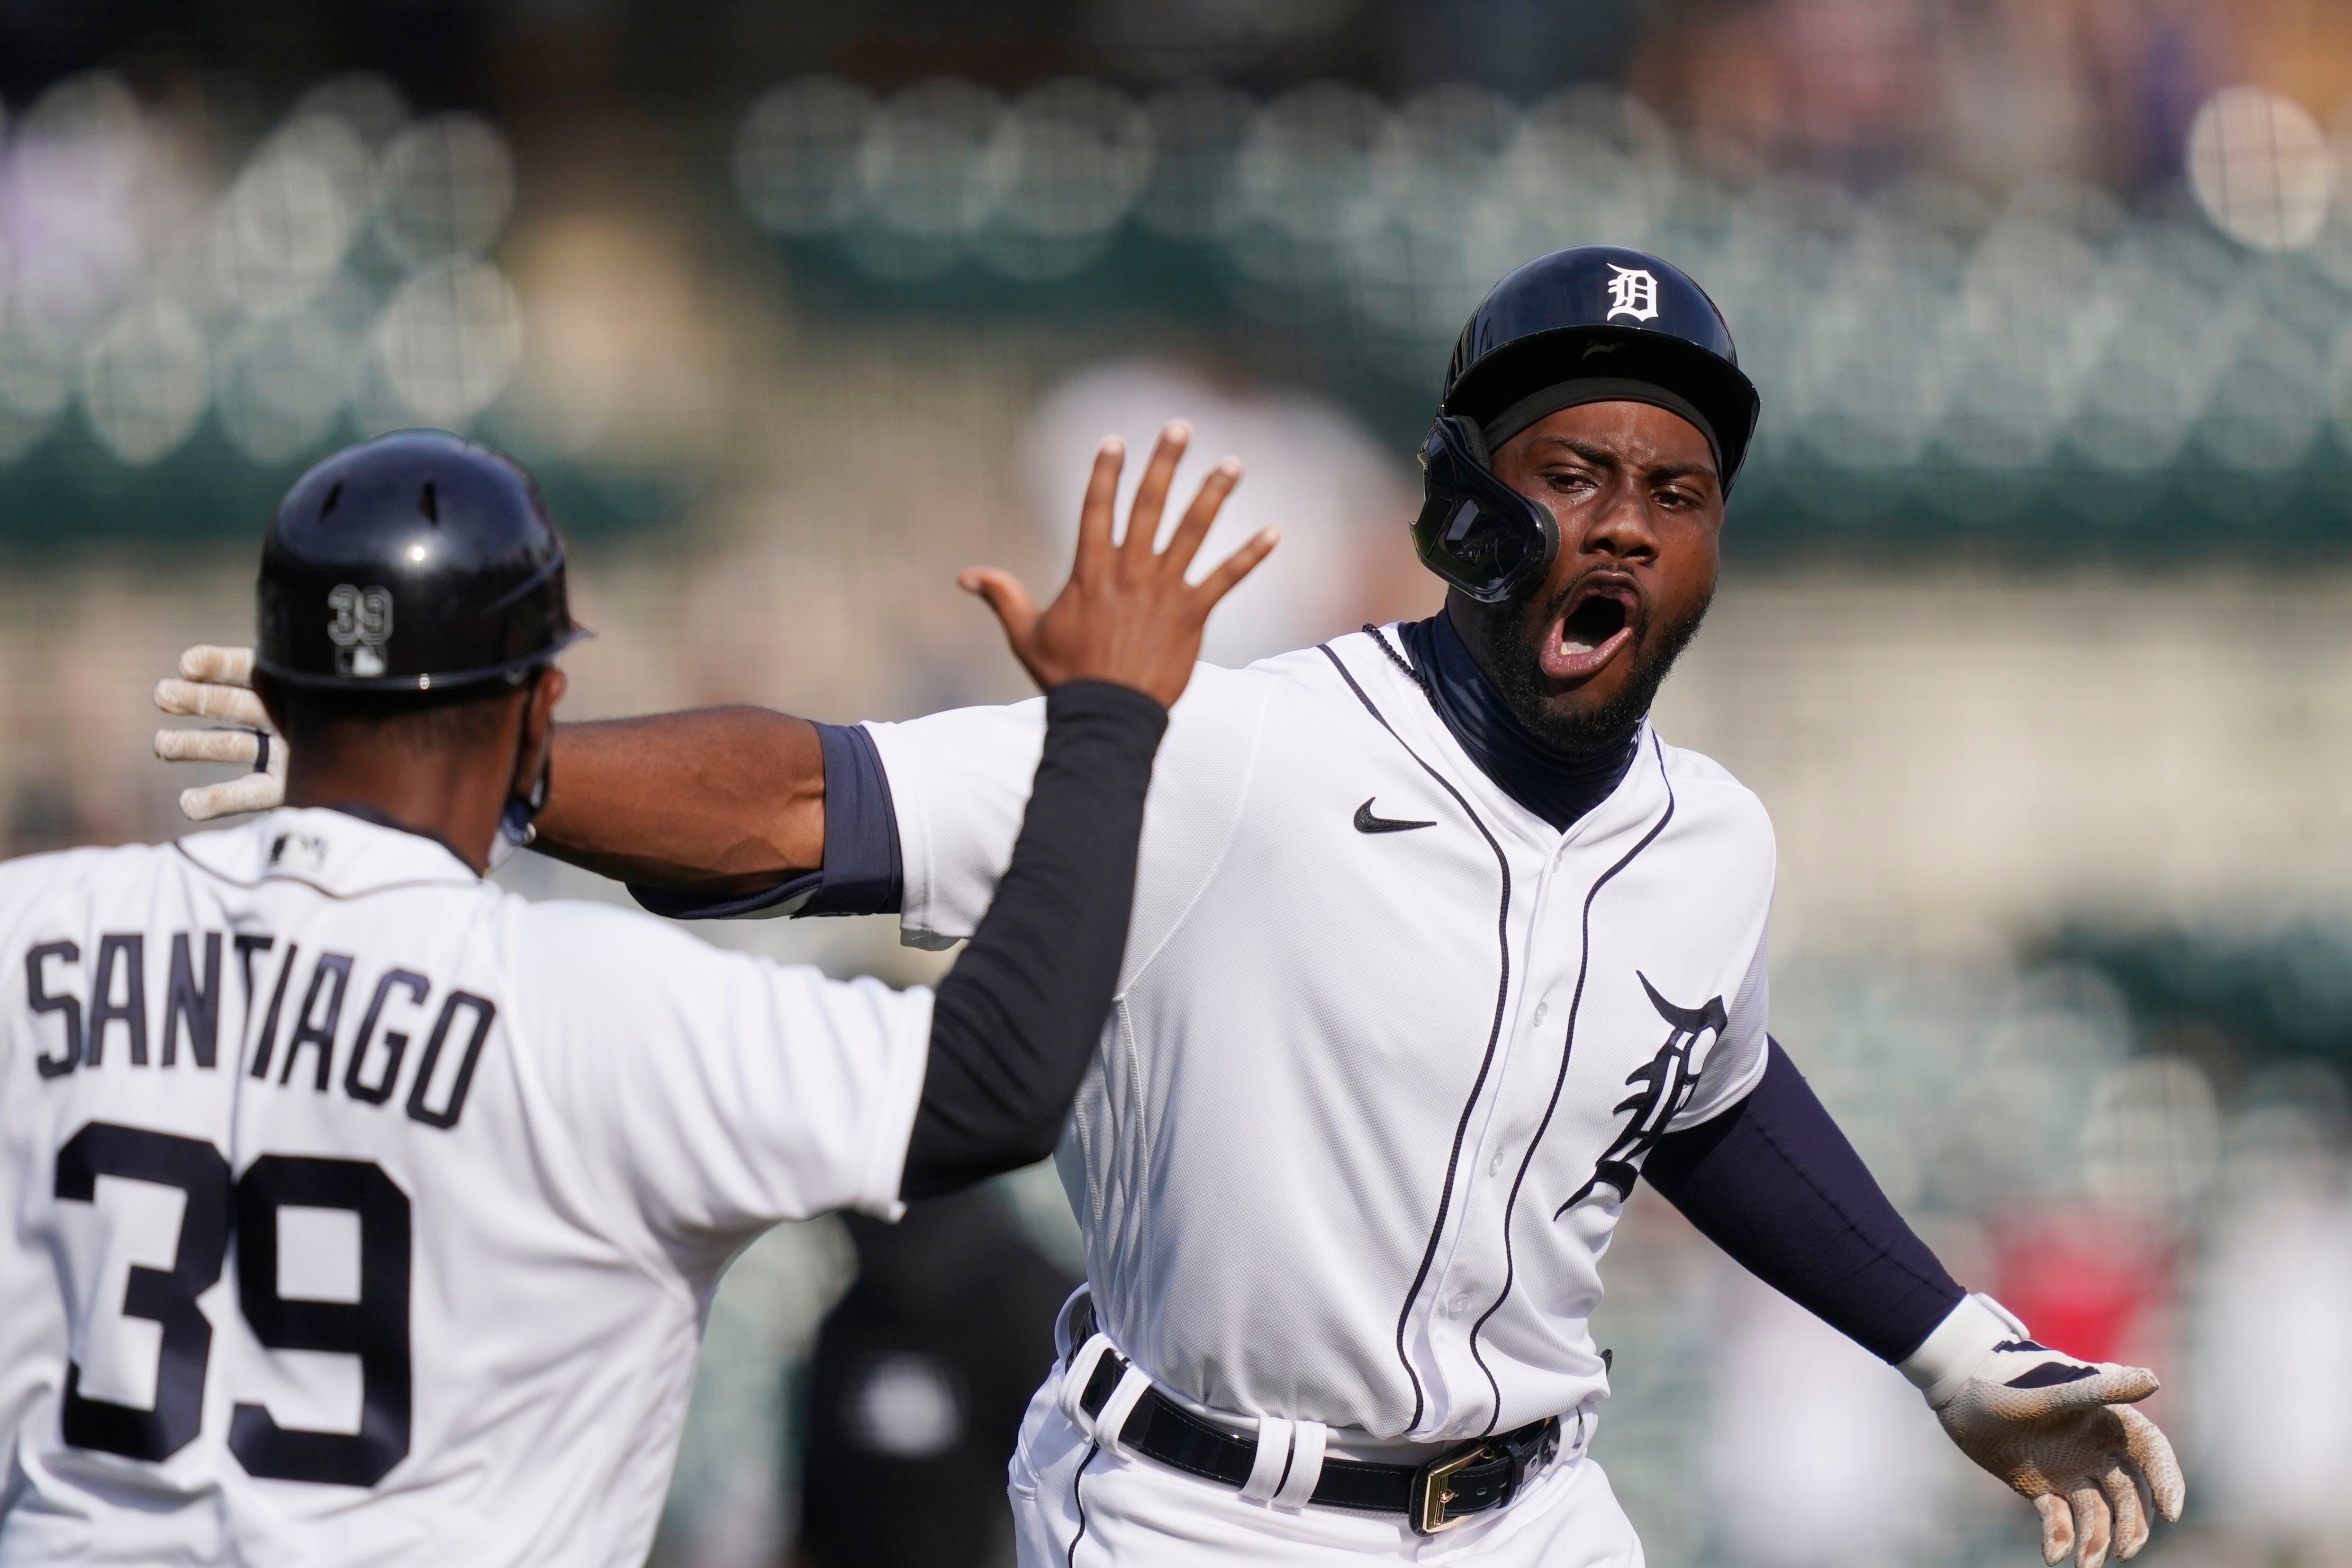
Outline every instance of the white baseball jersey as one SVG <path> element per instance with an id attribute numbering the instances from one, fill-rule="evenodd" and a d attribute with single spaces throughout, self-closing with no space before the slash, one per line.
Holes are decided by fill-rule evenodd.
<path id="1" fill-rule="evenodd" d="M 772 1222 L 850 1205 L 892 1215 L 926 1059 L 931 997 L 719 952 L 650 918 L 596 905 L 527 902 L 485 884 L 434 840 L 320 809 L 285 811 L 172 845 L 68 852 L 0 865 L 0 1563 L 637 1563 L 647 1551 L 671 1469 L 706 1308 L 725 1261 Z"/>
<path id="2" fill-rule="evenodd" d="M 1633 767 L 1612 795 L 1564 836 L 1504 794 L 1464 752 L 1416 682 L 1365 635 L 1231 671 L 1202 667 L 1173 712 L 1148 798 L 1134 917 L 1117 1006 L 1060 1153 L 1105 1332 L 1161 1386 L 1210 1410 L 1310 1419 L 1385 1441 L 1464 1438 L 1591 1406 L 1606 1390 L 1586 1321 L 1601 1293 L 1597 1267 L 1641 1164 L 1658 1136 L 1715 1116 L 1752 1089 L 1766 1062 L 1765 925 L 1774 874 L 1774 841 L 1761 804 L 1715 763 L 1643 733 Z M 871 726 L 900 823 L 908 939 L 925 944 L 970 934 L 1010 857 L 1043 738 L 1035 702 Z"/>

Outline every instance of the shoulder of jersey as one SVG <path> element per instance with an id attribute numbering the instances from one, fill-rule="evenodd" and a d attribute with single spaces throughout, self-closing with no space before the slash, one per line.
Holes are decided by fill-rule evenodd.
<path id="1" fill-rule="evenodd" d="M 683 926 L 629 907 L 583 900 L 529 900 L 506 893 L 503 914 L 520 953 L 528 957 L 541 979 L 562 982 L 567 991 L 603 991 L 602 981 L 612 980 L 626 990 L 646 975 L 688 969 L 701 962 L 753 962 L 756 956 L 716 944 Z"/>
<path id="2" fill-rule="evenodd" d="M 1320 671 L 1328 673 L 1330 667 L 1322 645 L 1316 645 L 1259 658 L 1238 671 L 1222 671 L 1226 675 L 1276 679 L 1293 679 Z M 1329 639 L 1332 647 L 1366 640 L 1364 633 L 1357 632 Z"/>
<path id="3" fill-rule="evenodd" d="M 0 862 L 0 882 L 9 887 L 9 900 L 30 895 L 37 889 L 49 886 L 85 885 L 100 879 L 123 875 L 137 875 L 172 852 L 172 845 L 132 844 L 111 847 L 79 847 L 19 857 Z"/>
<path id="4" fill-rule="evenodd" d="M 625 906 L 586 900 L 565 899 L 530 900 L 509 893 L 512 909 L 529 930 L 548 935 L 584 956 L 607 944 L 626 951 L 639 951 L 648 945 L 712 947 L 677 924 Z"/>
<path id="5" fill-rule="evenodd" d="M 152 877 L 158 864 L 172 854 L 171 846 L 136 844 L 116 847 L 87 847 L 41 853 L 0 862 L 0 937 L 12 931 L 44 925 L 60 919 L 76 920 L 98 900 L 109 900 L 126 889 L 136 899 L 139 887 Z"/>
<path id="6" fill-rule="evenodd" d="M 1333 637 L 1325 642 L 1262 658 L 1238 670 L 1218 670 L 1226 680 L 1254 685 L 1261 690 L 1270 690 L 1287 682 L 1344 690 L 1344 684 L 1332 661 L 1335 654 L 1360 680 L 1377 665 L 1381 679 L 1392 672 L 1400 679 L 1408 679 L 1363 631 L 1354 631 Z M 1383 626 L 1382 633 L 1395 647 L 1402 637 L 1401 626 Z"/>
<path id="7" fill-rule="evenodd" d="M 1768 810 L 1759 796 L 1720 763 L 1703 753 L 1658 741 L 1664 770 L 1679 800 L 1731 819 L 1742 827 L 1763 833 L 1769 842 L 1773 832 Z"/>
<path id="8" fill-rule="evenodd" d="M 1171 713 L 1171 720 L 1197 723 L 1204 716 L 1212 714 L 1228 715 L 1255 709 L 1286 676 L 1291 675 L 1290 664 L 1303 656 L 1295 652 L 1263 659 L 1238 668 L 1196 661 L 1191 679 Z"/>

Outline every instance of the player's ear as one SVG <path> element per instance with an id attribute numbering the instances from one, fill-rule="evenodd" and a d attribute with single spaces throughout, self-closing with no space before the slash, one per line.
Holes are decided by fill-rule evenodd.
<path id="1" fill-rule="evenodd" d="M 551 665 L 541 669 L 528 690 L 523 708 L 521 742 L 513 787 L 517 793 L 528 796 L 536 789 L 551 749 L 553 712 L 569 686 L 562 669 Z"/>

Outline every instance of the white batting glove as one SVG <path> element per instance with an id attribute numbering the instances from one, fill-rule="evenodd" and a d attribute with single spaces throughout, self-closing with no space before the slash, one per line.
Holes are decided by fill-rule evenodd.
<path id="1" fill-rule="evenodd" d="M 2163 1432 L 2131 1405 L 2157 1392 L 2158 1379 L 2149 1369 L 2084 1362 L 2034 1343 L 2021 1321 L 1987 1296 L 1966 1298 L 1900 1368 L 1923 1392 L 1949 1437 L 1970 1459 L 2034 1503 L 2042 1521 L 2043 1559 L 2054 1566 L 2072 1551 L 2078 1568 L 2100 1568 L 2110 1553 L 2128 1561 L 2147 1544 L 2154 1515 L 2177 1522 L 2185 1499 L 2185 1481 Z"/>
<path id="2" fill-rule="evenodd" d="M 227 815 L 272 809 L 283 803 L 289 751 L 251 688 L 253 650 L 197 645 L 181 655 L 178 678 L 161 680 L 154 690 L 155 706 L 164 713 L 223 721 L 212 729 L 159 729 L 154 739 L 154 754 L 165 761 L 241 764 L 255 770 L 241 779 L 184 789 L 179 799 L 182 811 L 194 822 Z"/>

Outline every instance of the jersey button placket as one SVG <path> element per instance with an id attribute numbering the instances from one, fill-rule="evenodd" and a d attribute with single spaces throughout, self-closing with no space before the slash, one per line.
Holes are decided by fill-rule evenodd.
<path id="1" fill-rule="evenodd" d="M 1490 1179 L 1500 1178 L 1507 1158 L 1507 1148 L 1497 1147 L 1491 1154 L 1486 1167 L 1486 1174 Z M 1549 1016 L 1549 1001 L 1539 1001 L 1532 1012 L 1530 1025 L 1531 1033 L 1539 1033 Z"/>

